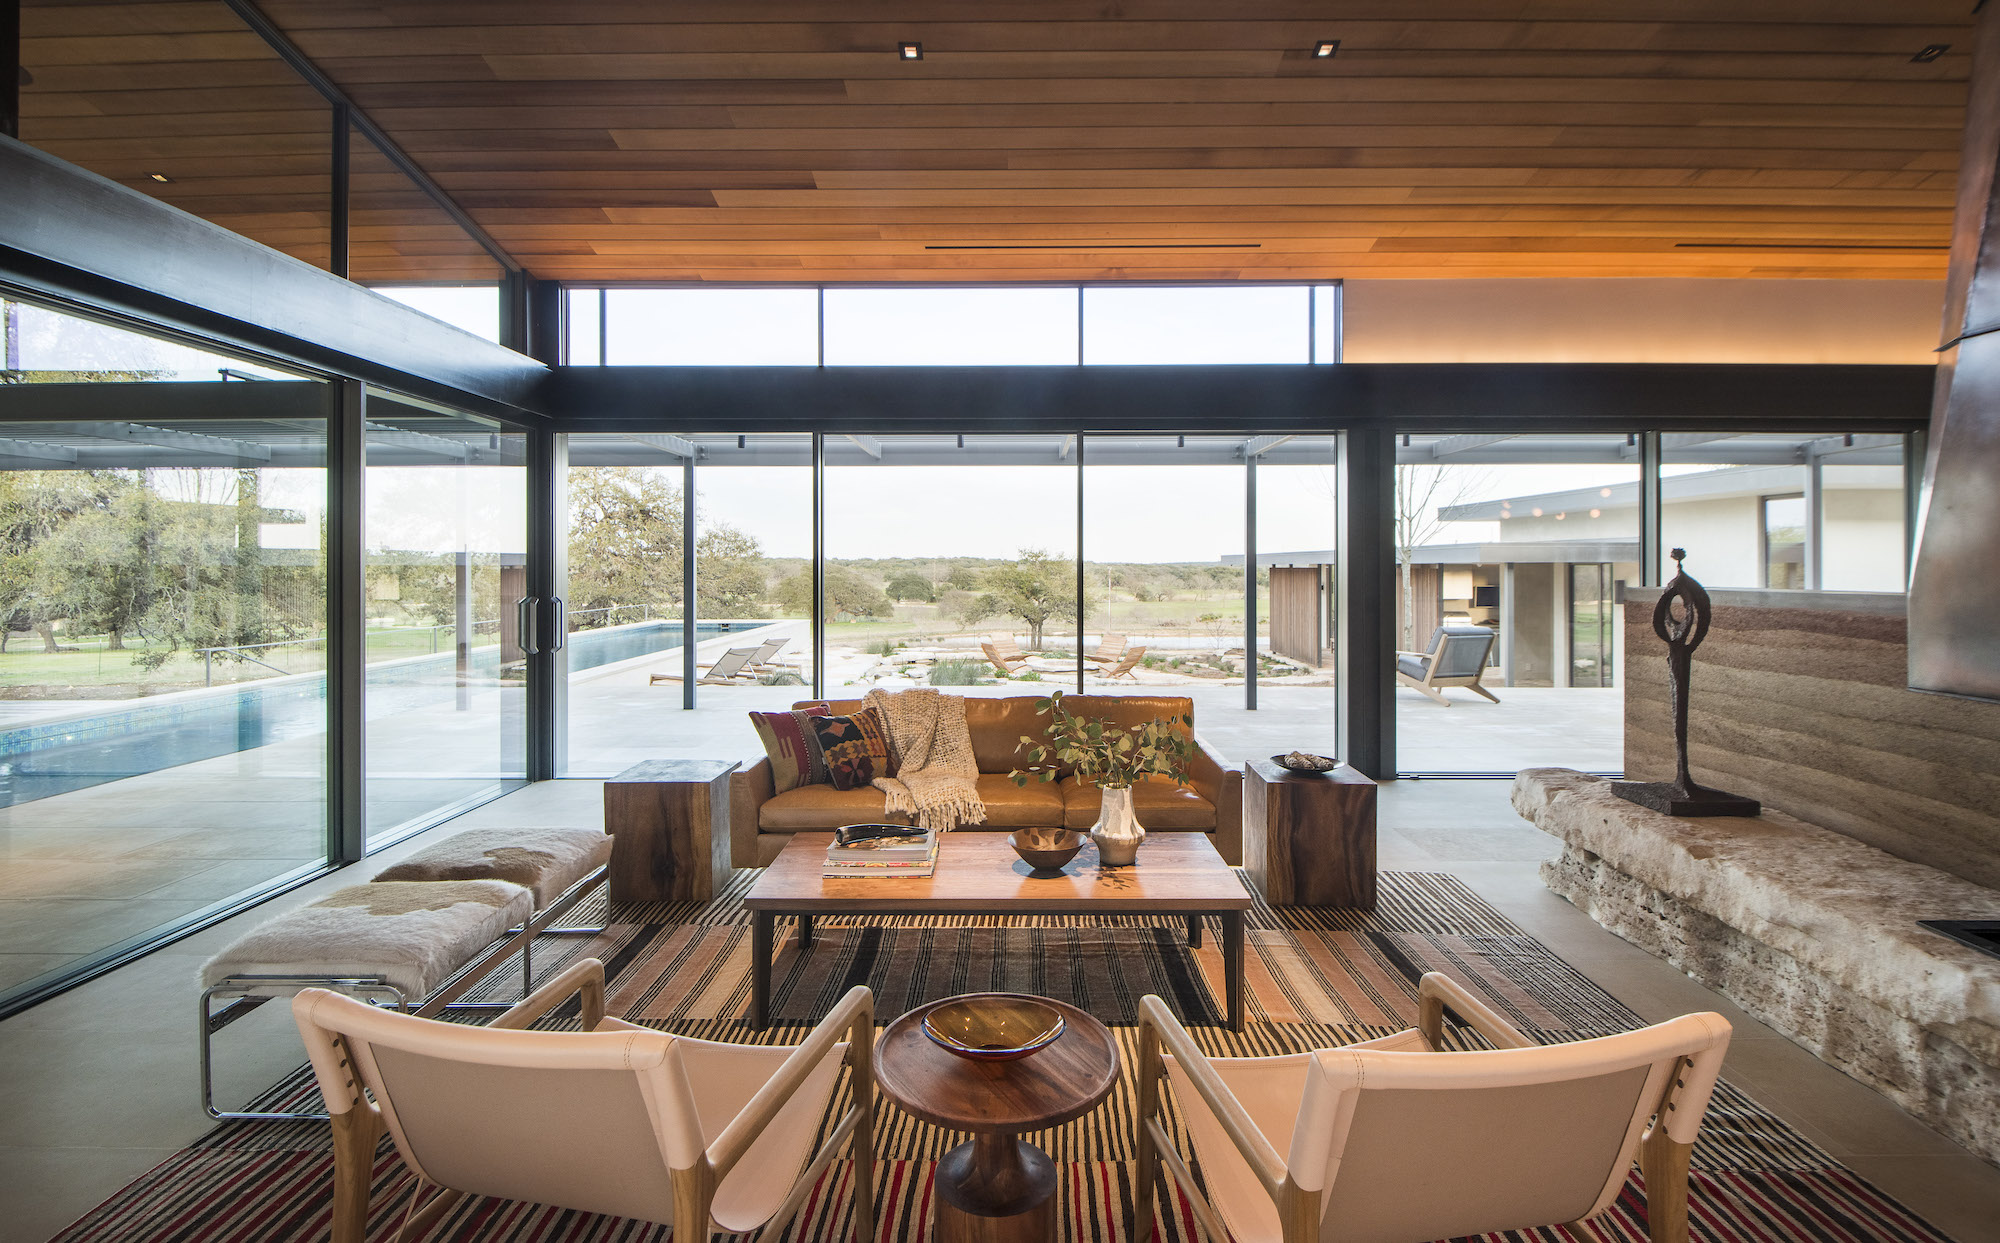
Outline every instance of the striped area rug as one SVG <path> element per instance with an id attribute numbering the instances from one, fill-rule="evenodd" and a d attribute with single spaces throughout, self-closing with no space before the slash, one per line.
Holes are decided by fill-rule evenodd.
<path id="1" fill-rule="evenodd" d="M 774 968 L 774 1026 L 763 1034 L 747 1030 L 749 926 L 740 902 L 752 876 L 742 872 L 714 903 L 580 910 L 577 923 L 606 923 L 603 936 L 544 939 L 536 949 L 538 972 L 587 955 L 607 962 L 611 1013 L 685 1035 L 743 1042 L 795 1043 L 826 1004 L 856 982 L 873 987 L 882 1021 L 923 1000 L 983 988 L 1039 991 L 1079 1003 L 1110 1024 L 1131 1064 L 1136 998 L 1155 991 L 1180 1010 L 1205 1048 L 1222 1055 L 1286 1053 L 1365 1039 L 1415 1024 L 1415 979 L 1428 969 L 1449 973 L 1538 1040 L 1550 1044 L 1633 1028 L 1640 1019 L 1448 875 L 1383 873 L 1377 912 L 1257 906 L 1251 915 L 1245 983 L 1251 1021 L 1240 1035 L 1214 1025 L 1222 980 L 1218 928 L 1189 950 L 1182 921 L 1126 916 L 817 919 L 810 949 L 784 937 Z M 57 1237 L 60 1243 L 305 1243 L 326 1237 L 331 1161 L 326 1123 L 228 1123 L 132 1183 Z M 1943 1234 L 1842 1166 L 1726 1082 L 1718 1090 L 1692 1163 L 1692 1236 L 1715 1243 L 1949 1243 Z M 1122 1082 L 1100 1110 L 1032 1138 L 1062 1165 L 1062 1238 L 1100 1243 L 1131 1243 L 1135 1096 Z M 927 1243 L 933 1163 L 961 1138 L 909 1118 L 884 1101 L 877 1117 L 878 1241 Z M 426 1236 L 434 1243 L 666 1243 L 669 1228 L 505 1201 L 465 1201 Z M 838 1161 L 780 1243 L 846 1243 L 852 1167 Z M 1523 1231 L 1521 1240 L 1645 1243 L 1643 1184 L 1635 1170 L 1615 1207 L 1585 1227 Z M 377 1154 L 370 1239 L 392 1238 L 413 1184 L 387 1139 Z M 1165 1179 L 1157 1206 L 1163 1243 L 1194 1243 L 1201 1238 L 1185 1200 Z M 316 1094 L 303 1068 L 260 1099 L 265 1106 L 306 1104 Z M 518 974 L 502 970 L 476 998 L 504 1000 L 518 991 Z M 574 1028 L 574 1008 L 554 1014 L 547 1025 Z M 1480 1048 L 1476 1035 L 1452 1034 L 1458 1047 Z M 1190 1152 L 1172 1111 L 1168 1123 Z M 845 1107 L 841 1089 L 828 1117 Z"/>

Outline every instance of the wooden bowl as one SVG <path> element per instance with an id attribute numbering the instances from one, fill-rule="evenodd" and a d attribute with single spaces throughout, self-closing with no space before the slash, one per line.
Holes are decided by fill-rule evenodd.
<path id="1" fill-rule="evenodd" d="M 1294 772 L 1317 773 L 1329 772 L 1338 766 L 1339 761 L 1333 757 L 1296 752 L 1270 756 L 1272 761 L 1282 767 Z"/>
<path id="2" fill-rule="evenodd" d="M 1009 835 L 1008 842 L 1017 855 L 1038 871 L 1059 871 L 1080 851 L 1084 840 L 1082 835 L 1073 830 L 1053 828 L 1029 828 L 1015 831 Z"/>
<path id="3" fill-rule="evenodd" d="M 968 995 L 936 1003 L 925 1014 L 921 1023 L 926 1036 L 950 1053 L 970 1060 L 1001 1061 L 1023 1058 L 1057 1040 L 1066 1028 L 1066 1020 L 1059 1010 L 1036 997 L 1015 994 L 987 993 Z"/>

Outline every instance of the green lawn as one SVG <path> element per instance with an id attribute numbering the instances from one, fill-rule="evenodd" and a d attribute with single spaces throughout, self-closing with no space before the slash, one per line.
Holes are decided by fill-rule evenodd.
<path id="1" fill-rule="evenodd" d="M 128 641 L 124 650 L 109 650 L 107 638 L 58 636 L 63 652 L 45 653 L 39 636 L 11 639 L 6 652 L 0 654 L 0 694 L 35 686 L 51 698 L 70 687 L 80 691 L 126 688 L 134 692 L 185 689 L 205 685 L 202 656 L 182 650 L 157 669 L 146 670 L 132 661 L 147 645 Z M 219 685 L 325 670 L 325 652 L 318 643 L 304 643 L 250 652 L 259 663 L 215 657 L 211 669 L 214 684 Z M 373 663 L 429 654 L 434 650 L 432 632 L 427 628 L 371 628 L 365 641 L 368 660 Z M 487 647 L 498 643 L 497 633 L 475 635 L 473 647 Z M 448 630 L 436 636 L 440 651 L 450 651 L 451 635 Z"/>

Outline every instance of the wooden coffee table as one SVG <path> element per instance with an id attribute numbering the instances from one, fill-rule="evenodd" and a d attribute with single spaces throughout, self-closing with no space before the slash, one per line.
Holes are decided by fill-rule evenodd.
<path id="1" fill-rule="evenodd" d="M 975 1061 L 950 1054 L 922 1032 L 922 1017 L 939 1002 L 925 1004 L 893 1021 L 883 1032 L 875 1054 L 878 1090 L 913 1117 L 955 1131 L 970 1132 L 973 1138 L 946 1153 L 935 1169 L 932 1238 L 939 1243 L 1042 1243 L 1056 1237 L 1057 1171 L 1046 1153 L 1018 1136 L 1081 1118 L 1109 1095 L 1119 1076 L 1119 1059 L 1115 1041 L 1103 1024 L 1074 1006 L 1042 998 L 1064 1014 L 1065 1032 L 1049 1045 L 1019 1060 Z"/>
<path id="2" fill-rule="evenodd" d="M 959 831 L 943 837 L 934 876 L 922 879 L 824 878 L 820 875 L 832 833 L 796 833 L 754 884 L 743 903 L 752 914 L 752 1026 L 768 1027 L 775 924 L 780 914 L 797 917 L 800 948 L 810 945 L 814 915 L 889 914 L 1133 914 L 1184 918 L 1190 946 L 1200 946 L 1202 917 L 1216 914 L 1222 921 L 1227 1021 L 1232 1030 L 1243 1030 L 1244 919 L 1254 900 L 1235 871 L 1226 864 L 1202 832 L 1161 832 L 1147 836 L 1135 867 L 1100 868 L 1090 844 L 1058 875 L 1038 878 L 1012 850 L 1003 831 Z"/>

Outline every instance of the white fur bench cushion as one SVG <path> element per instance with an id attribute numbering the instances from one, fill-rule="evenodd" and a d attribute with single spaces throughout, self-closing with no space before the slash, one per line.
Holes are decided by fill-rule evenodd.
<path id="1" fill-rule="evenodd" d="M 419 852 L 377 874 L 376 882 L 422 882 L 494 879 L 528 887 L 533 891 L 537 910 L 547 906 L 578 881 L 608 861 L 613 838 L 602 830 L 568 827 L 474 829 L 459 833 Z"/>
<path id="2" fill-rule="evenodd" d="M 242 938 L 204 965 L 202 976 L 205 987 L 239 975 L 381 976 L 413 1000 L 426 996 L 498 938 L 530 918 L 534 900 L 528 888 L 492 879 L 437 883 L 374 883 L 342 888 L 322 900 L 277 917 Z"/>

